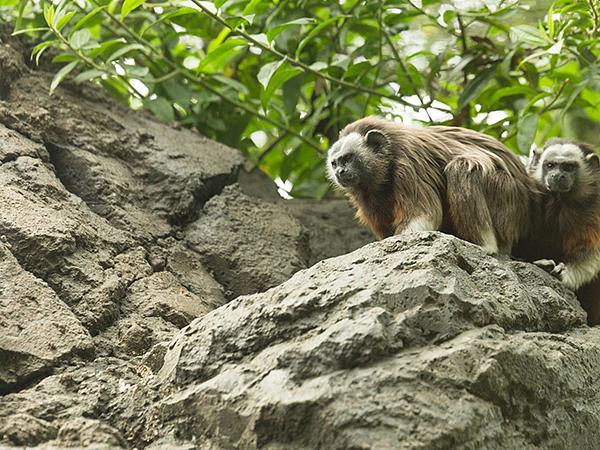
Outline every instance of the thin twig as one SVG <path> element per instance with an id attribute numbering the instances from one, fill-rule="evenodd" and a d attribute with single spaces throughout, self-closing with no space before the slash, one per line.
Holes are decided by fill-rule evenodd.
<path id="1" fill-rule="evenodd" d="M 430 121 L 430 122 L 434 122 L 427 108 L 431 105 L 431 101 L 427 106 L 424 101 L 408 69 L 395 46 L 389 34 L 384 28 L 384 24 L 382 22 L 380 26 L 387 42 L 392 52 L 395 59 L 400 66 L 403 72 L 406 74 L 408 82 L 415 93 L 422 107 L 425 111 Z"/>

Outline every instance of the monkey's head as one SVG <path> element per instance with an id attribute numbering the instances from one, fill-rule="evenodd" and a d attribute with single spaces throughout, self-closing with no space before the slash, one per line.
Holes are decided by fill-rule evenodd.
<path id="1" fill-rule="evenodd" d="M 600 159 L 591 146 L 562 139 L 553 139 L 546 144 L 541 153 L 535 149 L 532 152 L 528 169 L 530 174 L 541 182 L 546 189 L 551 192 L 561 194 L 569 193 L 579 189 L 583 185 L 587 185 L 597 182 L 600 178 Z"/>
<path id="2" fill-rule="evenodd" d="M 328 175 L 332 182 L 347 190 L 369 190 L 377 187 L 384 183 L 389 172 L 390 156 L 389 143 L 384 130 L 376 128 L 378 118 L 367 118 L 355 122 L 347 126 L 340 134 L 340 138 L 329 149 L 327 157 L 327 165 Z"/>

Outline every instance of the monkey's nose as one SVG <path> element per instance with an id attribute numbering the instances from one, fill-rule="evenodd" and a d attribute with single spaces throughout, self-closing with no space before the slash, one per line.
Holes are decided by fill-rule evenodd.
<path id="1" fill-rule="evenodd" d="M 340 167 L 336 172 L 336 176 L 338 180 L 341 184 L 345 186 L 349 184 L 351 184 L 352 179 L 352 175 L 348 169 L 343 167 Z"/>

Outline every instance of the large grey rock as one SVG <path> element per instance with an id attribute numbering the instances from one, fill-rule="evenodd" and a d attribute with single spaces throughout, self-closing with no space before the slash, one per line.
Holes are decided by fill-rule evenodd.
<path id="1" fill-rule="evenodd" d="M 61 301 L 47 284 L 23 270 L 5 245 L 0 242 L 0 394 L 29 382 L 33 379 L 46 373 L 58 365 L 75 356 L 89 356 L 93 350 L 90 336 L 66 305 Z"/>
<path id="2" fill-rule="evenodd" d="M 211 199 L 205 206 L 199 218 L 188 226 L 185 232 L 186 240 L 191 248 L 212 272 L 217 281 L 226 288 L 226 297 L 230 299 L 242 295 L 262 291 L 281 283 L 298 270 L 307 267 L 309 251 L 306 231 L 285 206 L 279 203 L 275 203 L 247 196 L 236 186 L 228 186 L 221 194 Z"/>
<path id="3" fill-rule="evenodd" d="M 234 181 L 243 159 L 238 151 L 210 141 L 188 130 L 177 130 L 149 119 L 143 114 L 133 114 L 117 106 L 94 98 L 97 94 L 85 90 L 78 92 L 60 90 L 60 95 L 47 97 L 47 83 L 40 83 L 40 74 L 31 74 L 14 81 L 4 101 L 0 102 L 0 121 L 30 138 L 47 146 L 59 177 L 68 189 L 79 196 L 96 212 L 121 229 L 132 231 L 140 238 L 151 239 L 168 235 L 170 222 L 179 223 L 190 220 L 206 200 Z"/>
<path id="4" fill-rule="evenodd" d="M 472 245 L 435 232 L 389 239 L 347 255 L 327 260 L 294 275 L 289 281 L 265 293 L 241 297 L 193 322 L 172 342 L 158 377 L 165 392 L 172 393 L 155 406 L 162 427 L 174 426 L 178 437 L 209 436 L 214 444 L 227 448 L 416 448 L 422 449 L 455 448 L 542 448 L 589 449 L 600 437 L 600 408 L 598 391 L 591 381 L 600 373 L 600 331 L 583 328 L 569 336 L 560 333 L 585 326 L 585 315 L 571 292 L 530 264 L 496 260 Z"/>

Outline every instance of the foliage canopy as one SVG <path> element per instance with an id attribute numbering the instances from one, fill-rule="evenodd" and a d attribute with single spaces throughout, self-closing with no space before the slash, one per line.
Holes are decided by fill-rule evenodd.
<path id="1" fill-rule="evenodd" d="M 294 196 L 321 197 L 328 193 L 323 160 L 327 148 L 344 125 L 367 114 L 378 114 L 406 121 L 466 126 L 496 136 L 516 151 L 526 153 L 532 143 L 557 135 L 578 137 L 598 145 L 600 114 L 600 6 L 598 0 L 539 2 L 511 0 L 381 0 L 377 1 L 259 0 L 154 0 L 93 0 L 63 1 L 0 0 L 0 18 L 13 24 L 15 32 L 37 35 L 31 57 L 37 61 L 51 47 L 54 62 L 61 65 L 50 87 L 51 92 L 69 75 L 77 82 L 93 80 L 134 108 L 147 107 L 163 120 L 197 128 L 202 134 L 243 150 L 253 165 L 258 165 Z"/>

